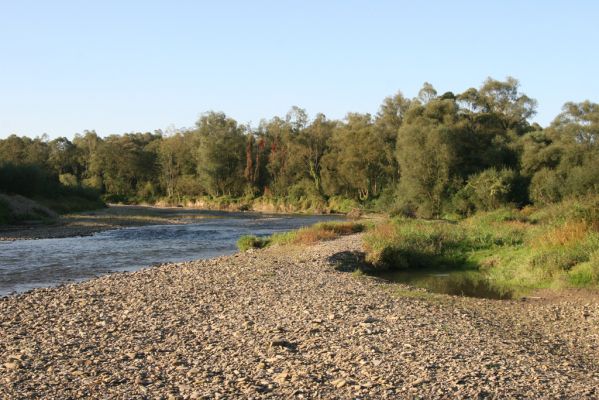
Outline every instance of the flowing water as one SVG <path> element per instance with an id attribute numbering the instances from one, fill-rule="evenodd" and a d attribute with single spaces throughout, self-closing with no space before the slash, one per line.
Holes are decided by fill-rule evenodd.
<path id="1" fill-rule="evenodd" d="M 66 282 L 83 280 L 111 272 L 136 270 L 153 264 L 193 260 L 231 254 L 237 251 L 236 242 L 242 235 L 250 234 L 264 236 L 277 232 L 287 231 L 310 225 L 323 220 L 341 219 L 341 216 L 270 215 L 251 213 L 216 213 L 212 212 L 209 219 L 194 219 L 192 223 L 177 225 L 154 225 L 106 231 L 85 237 L 0 242 L 0 296 L 27 291 L 33 288 L 55 286 Z M 191 218 L 201 216 L 207 212 L 198 211 L 180 210 L 181 216 Z"/>

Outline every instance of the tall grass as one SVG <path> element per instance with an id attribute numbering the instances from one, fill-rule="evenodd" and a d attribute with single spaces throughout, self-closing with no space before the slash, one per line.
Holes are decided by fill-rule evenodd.
<path id="1" fill-rule="evenodd" d="M 502 209 L 491 212 L 480 213 L 459 222 L 413 220 L 396 218 L 378 226 L 365 235 L 366 258 L 375 268 L 396 270 L 449 269 L 475 269 L 485 274 L 499 284 L 519 288 L 560 287 L 599 287 L 599 196 L 570 200 L 541 209 L 527 208 L 522 210 L 512 209 Z"/>
<path id="2" fill-rule="evenodd" d="M 268 237 L 263 238 L 251 235 L 242 236 L 237 243 L 239 250 L 244 251 L 253 248 L 261 248 L 274 245 L 284 245 L 289 244 L 306 245 L 315 243 L 320 241 L 331 240 L 343 235 L 361 232 L 366 229 L 366 225 L 361 223 L 353 222 L 322 222 L 311 226 L 288 232 L 276 233 Z"/>

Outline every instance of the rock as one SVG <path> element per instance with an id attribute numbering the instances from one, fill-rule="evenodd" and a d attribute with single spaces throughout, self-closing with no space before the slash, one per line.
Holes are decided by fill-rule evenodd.
<path id="1" fill-rule="evenodd" d="M 278 339 L 271 341 L 270 346 L 271 347 L 278 347 L 285 348 L 290 350 L 294 350 L 297 348 L 297 344 L 284 339 Z"/>
<path id="2" fill-rule="evenodd" d="M 4 367 L 9 370 L 16 370 L 20 368 L 21 366 L 19 363 L 15 362 L 9 362 L 4 364 Z"/>
<path id="3" fill-rule="evenodd" d="M 0 298 L 0 398 L 7 398 L 158 398 L 310 398 L 481 398 L 597 398 L 599 310 L 599 299 L 586 297 L 582 300 L 497 301 L 441 296 L 431 298 L 398 295 L 395 289 L 405 287 L 387 284 L 378 279 L 360 279 L 335 269 L 332 260 L 340 253 L 363 251 L 359 234 L 308 246 L 274 247 L 247 254 L 173 264 L 165 264 L 132 273 L 113 274 L 85 282 Z"/>
<path id="4" fill-rule="evenodd" d="M 347 380 L 343 378 L 339 378 L 331 382 L 335 388 L 339 389 L 347 385 Z"/>

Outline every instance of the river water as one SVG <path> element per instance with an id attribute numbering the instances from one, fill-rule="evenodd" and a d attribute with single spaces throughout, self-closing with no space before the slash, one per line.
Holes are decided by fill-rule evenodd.
<path id="1" fill-rule="evenodd" d="M 12 242 L 0 242 L 0 296 L 27 291 L 34 288 L 55 286 L 66 282 L 79 281 L 112 272 L 123 271 L 132 271 L 158 263 L 186 261 L 231 254 L 237 251 L 236 242 L 242 235 L 250 234 L 264 236 L 277 232 L 287 231 L 310 225 L 323 220 L 341 219 L 341 216 L 301 215 L 270 215 L 254 213 L 221 213 L 208 219 L 195 220 L 191 223 L 179 225 L 155 225 L 107 231 L 84 237 L 16 241 Z M 180 212 L 189 214 L 188 209 Z"/>

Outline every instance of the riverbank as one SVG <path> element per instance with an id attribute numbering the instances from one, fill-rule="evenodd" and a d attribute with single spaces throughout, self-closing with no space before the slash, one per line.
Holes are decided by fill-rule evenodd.
<path id="1" fill-rule="evenodd" d="M 129 227 L 152 225 L 166 225 L 190 223 L 198 219 L 215 217 L 219 212 L 207 211 L 202 215 L 198 215 L 199 211 L 195 210 L 189 215 L 181 215 L 181 208 L 174 208 L 146 206 L 111 205 L 107 208 L 93 211 L 61 215 L 54 222 L 48 223 L 23 224 L 15 225 L 0 225 L 0 241 L 73 237 L 80 236 L 89 236 L 98 232 Z"/>
<path id="2" fill-rule="evenodd" d="M 92 211 L 61 215 L 56 220 L 46 223 L 27 223 L 15 225 L 0 225 L 0 241 L 59 238 L 83 236 L 89 236 L 99 232 L 130 227 L 153 225 L 162 225 L 185 224 L 193 223 L 200 219 L 224 217 L 241 213 L 245 214 L 247 211 L 215 209 L 206 209 L 195 207 L 179 207 L 144 205 L 120 205 L 112 204 L 106 208 Z M 250 211 L 257 214 L 288 214 L 282 211 L 269 212 L 263 209 L 262 211 Z M 370 219 L 380 218 L 376 215 L 371 215 Z M 313 215 L 308 212 L 304 215 Z"/>
<path id="3" fill-rule="evenodd" d="M 209 260 L 165 265 L 126 274 L 116 274 L 54 289 L 42 289 L 0 300 L 0 397 L 13 398 L 258 398 L 407 398 L 596 398 L 599 394 L 599 300 L 582 292 L 570 296 L 519 301 L 498 301 L 434 295 L 347 272 L 361 248 L 362 236 L 358 234 L 306 247 L 274 247 Z"/>

